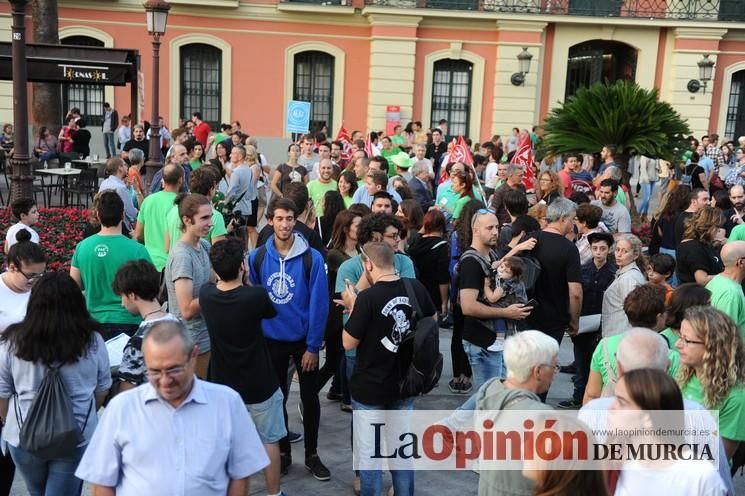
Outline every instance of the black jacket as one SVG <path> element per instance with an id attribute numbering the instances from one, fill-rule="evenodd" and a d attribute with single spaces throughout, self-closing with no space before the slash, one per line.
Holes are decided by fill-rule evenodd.
<path id="1" fill-rule="evenodd" d="M 114 132 L 118 128 L 119 122 L 119 118 L 118 113 L 114 108 L 113 110 L 112 108 L 110 129 L 103 129 L 103 132 Z M 102 122 L 105 122 L 105 112 L 103 112 L 102 115 Z"/>

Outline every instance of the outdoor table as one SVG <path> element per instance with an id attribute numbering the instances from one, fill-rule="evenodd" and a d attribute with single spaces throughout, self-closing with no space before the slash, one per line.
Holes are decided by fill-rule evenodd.
<path id="1" fill-rule="evenodd" d="M 57 177 L 57 184 L 58 186 L 61 179 L 63 183 L 64 199 L 64 206 L 68 206 L 68 196 L 67 189 L 69 185 L 69 177 L 74 176 L 76 177 L 80 175 L 81 169 L 72 168 L 68 169 L 64 168 L 53 168 L 51 169 L 37 169 L 33 172 L 41 176 L 41 186 L 47 193 L 47 205 L 51 205 L 51 188 L 57 185 L 53 184 L 45 185 L 45 177 Z"/>

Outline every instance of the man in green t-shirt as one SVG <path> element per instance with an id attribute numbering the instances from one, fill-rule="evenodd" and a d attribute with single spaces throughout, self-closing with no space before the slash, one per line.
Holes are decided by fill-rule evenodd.
<path id="1" fill-rule="evenodd" d="M 723 272 L 717 275 L 706 284 L 706 288 L 711 292 L 711 305 L 731 317 L 740 331 L 741 335 L 745 338 L 745 294 L 743 293 L 742 282 L 745 277 L 745 241 L 731 241 L 722 248 L 720 257 L 725 267 Z"/>
<path id="2" fill-rule="evenodd" d="M 214 197 L 219 179 L 213 169 L 209 167 L 205 167 L 194 171 L 190 177 L 189 188 L 191 193 L 201 194 L 209 198 Z M 166 230 L 165 249 L 166 253 L 170 253 L 171 249 L 181 237 L 182 233 L 180 220 L 177 206 L 173 205 L 166 215 Z M 204 239 L 211 244 L 213 244 L 226 238 L 227 233 L 233 230 L 232 224 L 227 229 L 223 215 L 213 207 L 212 222 L 212 226 L 208 234 Z"/>
<path id="3" fill-rule="evenodd" d="M 142 259 L 153 262 L 146 248 L 141 244 L 121 234 L 124 211 L 124 203 L 116 192 L 108 190 L 101 193 L 97 208 L 97 214 L 101 224 L 101 231 L 83 240 L 76 246 L 72 260 L 70 274 L 85 293 L 86 305 L 93 318 L 101 324 L 99 330 L 105 340 L 115 337 L 123 332 L 131 336 L 137 329 L 142 319 L 129 313 L 121 304 L 121 298 L 114 293 L 112 286 L 117 271 L 125 262 Z"/>
<path id="4" fill-rule="evenodd" d="M 332 179 L 333 169 L 333 165 L 330 159 L 322 159 L 319 164 L 319 178 L 311 181 L 307 184 L 309 195 L 313 202 L 315 208 L 316 214 L 319 218 L 323 215 L 323 198 L 326 192 L 337 190 L 337 181 Z"/>
<path id="5" fill-rule="evenodd" d="M 165 249 L 166 221 L 166 215 L 173 207 L 176 196 L 181 189 L 184 177 L 184 168 L 177 164 L 169 163 L 163 167 L 163 189 L 146 197 L 143 202 L 139 211 L 134 236 L 136 240 L 143 242 L 157 270 L 162 271 L 165 266 L 168 254 Z"/>

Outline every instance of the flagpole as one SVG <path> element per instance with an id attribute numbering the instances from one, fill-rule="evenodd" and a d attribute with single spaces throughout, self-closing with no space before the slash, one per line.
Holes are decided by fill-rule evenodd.
<path id="1" fill-rule="evenodd" d="M 481 194 L 484 202 L 486 204 L 488 199 L 486 197 L 485 192 L 482 186 L 479 178 L 477 172 L 473 163 L 469 164 L 473 172 L 476 183 Z"/>

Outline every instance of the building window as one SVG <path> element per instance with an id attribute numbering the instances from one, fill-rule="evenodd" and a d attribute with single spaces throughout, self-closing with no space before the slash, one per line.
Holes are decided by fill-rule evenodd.
<path id="1" fill-rule="evenodd" d="M 105 85 L 99 85 L 72 83 L 64 83 L 61 85 L 62 91 L 62 115 L 65 116 L 73 108 L 78 107 L 88 126 L 103 126 L 103 108 Z M 66 45 L 74 45 L 98 47 L 104 47 L 104 42 L 94 38 L 86 36 L 70 36 L 61 40 L 61 44 Z"/>
<path id="2" fill-rule="evenodd" d="M 333 56 L 321 51 L 307 51 L 298 53 L 294 58 L 293 100 L 311 102 L 311 110 L 310 131 L 319 131 L 325 126 L 329 134 L 332 130 L 334 122 L 332 122 L 334 98 L 333 92 L 334 80 L 334 69 L 335 61 Z"/>
<path id="3" fill-rule="evenodd" d="M 464 60 L 443 59 L 434 63 L 431 114 L 431 121 L 433 128 L 442 119 L 448 120 L 448 131 L 451 136 L 463 135 L 468 137 L 470 120 L 473 64 Z"/>
<path id="4" fill-rule="evenodd" d="M 569 0 L 569 15 L 594 16 L 619 16 L 623 0 Z"/>
<path id="5" fill-rule="evenodd" d="M 637 51 L 632 47 L 620 42 L 601 40 L 593 40 L 573 46 L 569 50 L 565 98 L 573 96 L 578 90 L 599 82 L 607 81 L 612 82 L 619 80 L 634 81 L 637 61 Z"/>
<path id="6" fill-rule="evenodd" d="M 180 99 L 180 117 L 189 119 L 193 112 L 201 112 L 203 120 L 209 124 L 213 130 L 218 129 L 221 122 L 222 70 L 222 51 L 218 48 L 205 44 L 198 43 L 185 45 L 180 48 L 180 82 L 181 86 Z"/>
<path id="7" fill-rule="evenodd" d="M 741 70 L 732 75 L 730 92 L 728 102 L 725 133 L 725 136 L 732 139 L 736 139 L 740 136 L 745 135 L 745 70 Z"/>

